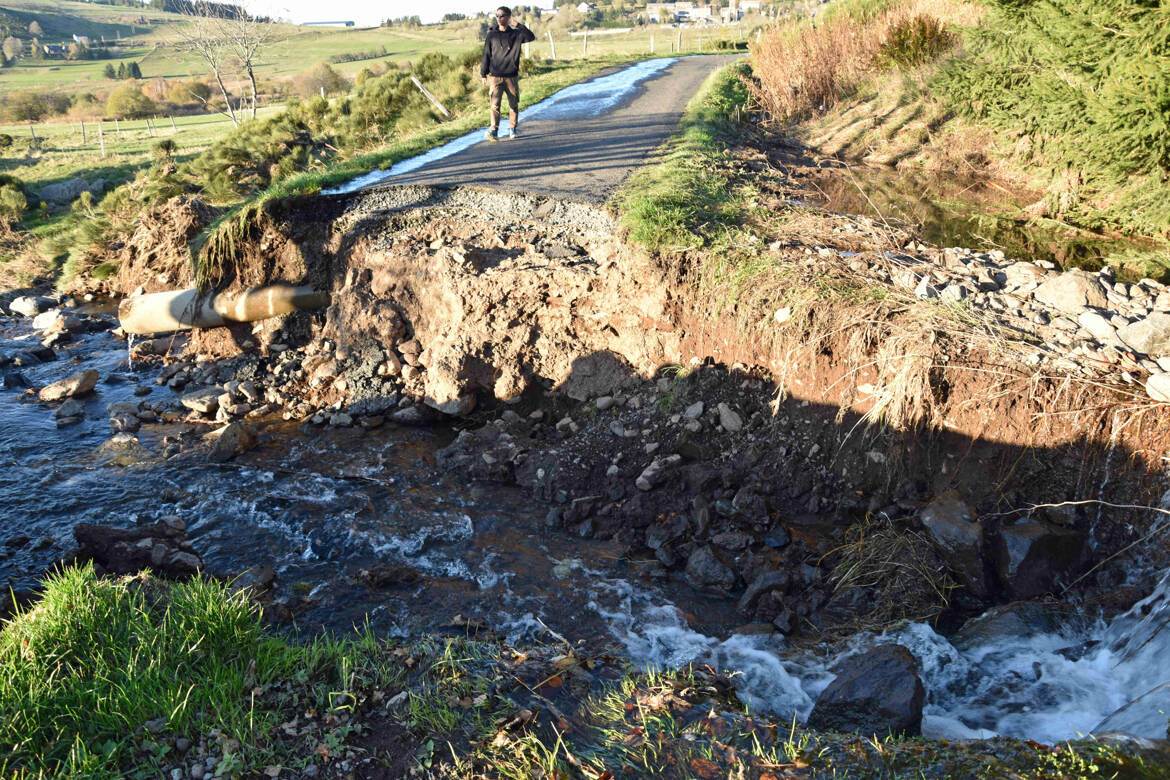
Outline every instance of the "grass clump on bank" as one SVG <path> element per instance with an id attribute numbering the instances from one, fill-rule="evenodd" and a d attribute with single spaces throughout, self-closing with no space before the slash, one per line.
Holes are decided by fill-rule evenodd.
<path id="1" fill-rule="evenodd" d="M 680 133 L 669 141 L 656 164 L 636 171 L 615 199 L 624 223 L 632 238 L 653 251 L 662 251 L 707 245 L 723 231 L 738 224 L 743 216 L 744 198 L 735 188 L 731 161 L 726 156 L 727 141 L 739 133 L 731 117 L 745 109 L 749 98 L 744 78 L 751 71 L 746 64 L 740 63 L 718 71 L 709 78 L 686 108 Z"/>
<path id="2" fill-rule="evenodd" d="M 267 635 L 245 593 L 233 593 L 217 582 L 199 579 L 177 585 L 147 577 L 99 579 L 90 567 L 63 570 L 47 579 L 41 601 L 9 621 L 0 632 L 0 716 L 0 772 L 73 777 L 156 776 L 179 759 L 175 738 L 207 739 L 226 776 L 297 758 L 275 736 L 277 725 L 290 708 L 318 708 L 335 719 L 340 729 L 320 738 L 341 740 L 354 685 L 387 682 L 394 672 L 389 667 L 373 672 L 363 660 L 376 644 L 368 635 L 347 641 L 322 640 L 303 645 L 292 645 Z"/>

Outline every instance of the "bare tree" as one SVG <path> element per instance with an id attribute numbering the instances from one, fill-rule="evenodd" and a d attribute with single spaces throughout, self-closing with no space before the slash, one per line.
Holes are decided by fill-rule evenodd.
<path id="1" fill-rule="evenodd" d="M 238 14 L 231 18 L 221 19 L 221 27 L 228 49 L 238 62 L 249 80 L 251 118 L 255 119 L 257 108 L 257 85 L 255 69 L 261 50 L 276 39 L 276 26 L 270 19 L 246 14 Z"/>
<path id="2" fill-rule="evenodd" d="M 227 67 L 238 67 L 247 75 L 250 92 L 250 118 L 257 117 L 258 91 L 255 71 L 262 50 L 276 39 L 276 25 L 270 18 L 250 14 L 243 11 L 225 13 L 222 5 L 202 1 L 187 3 L 184 13 L 190 18 L 190 22 L 179 29 L 182 47 L 199 56 L 211 70 L 227 104 L 229 116 L 235 124 L 239 124 L 223 79 Z"/>
<path id="3" fill-rule="evenodd" d="M 224 73 L 230 56 L 227 41 L 219 28 L 212 4 L 205 2 L 192 2 L 184 5 L 183 12 L 190 20 L 177 26 L 178 42 L 179 47 L 198 56 L 210 70 L 225 100 L 227 115 L 237 127 L 239 122 L 232 105 L 232 98 L 224 82 Z"/>

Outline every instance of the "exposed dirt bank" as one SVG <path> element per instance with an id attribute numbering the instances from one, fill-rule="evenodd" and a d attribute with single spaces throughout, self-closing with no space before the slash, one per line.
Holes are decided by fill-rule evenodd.
<path id="1" fill-rule="evenodd" d="M 760 630 L 844 629 L 902 618 L 968 614 L 994 602 L 1064 593 L 1094 598 L 1113 611 L 1134 599 L 1122 567 L 1094 567 L 1147 529 L 1150 513 L 1086 503 L 1029 510 L 1034 504 L 1068 502 L 1156 503 L 1164 489 L 1161 460 L 1170 434 L 1165 406 L 1115 378 L 1119 365 L 1139 373 L 1148 360 L 1120 340 L 1087 348 L 1079 315 L 1114 302 L 1121 329 L 1150 319 L 1167 293 L 1154 283 L 1120 287 L 1106 275 L 1060 274 L 998 256 L 917 247 L 891 251 L 892 233 L 863 220 L 828 215 L 808 231 L 758 246 L 760 256 L 782 264 L 792 303 L 760 323 L 743 297 L 734 304 L 698 284 L 699 256 L 653 259 L 623 243 L 609 213 L 582 204 L 485 190 L 405 187 L 340 198 L 291 201 L 264 215 L 219 281 L 230 288 L 280 280 L 331 288 L 334 303 L 326 312 L 197 334 L 191 352 L 230 359 L 209 363 L 175 363 L 164 375 L 176 390 L 215 385 L 219 402 L 202 407 L 222 420 L 274 412 L 319 425 L 427 424 L 446 414 L 463 431 L 441 460 L 471 477 L 517 483 L 551 504 L 548 525 L 623 540 L 657 577 L 676 572 L 694 587 L 741 593 L 742 620 Z M 1093 361 L 1089 352 L 1109 349 L 1119 362 Z"/>

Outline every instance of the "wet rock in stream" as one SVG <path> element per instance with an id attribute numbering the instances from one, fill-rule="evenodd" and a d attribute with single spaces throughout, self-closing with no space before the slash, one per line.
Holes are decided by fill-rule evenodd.
<path id="1" fill-rule="evenodd" d="M 202 571 L 203 562 L 188 542 L 185 528 L 160 521 L 150 525 L 127 529 L 86 524 L 80 524 L 73 530 L 78 546 L 77 561 L 91 561 L 105 573 L 116 574 L 133 574 L 148 568 L 159 576 L 171 579 L 185 579 Z"/>
<path id="2" fill-rule="evenodd" d="M 830 731 L 850 732 L 881 737 L 892 735 L 918 736 L 921 730 L 925 690 L 919 672 L 919 663 L 906 647 L 887 643 L 849 659 L 833 681 L 820 695 L 808 719 L 808 725 L 812 728 Z"/>
<path id="3" fill-rule="evenodd" d="M 41 401 L 49 402 L 62 400 L 68 398 L 82 397 L 91 393 L 96 386 L 99 378 L 98 371 L 91 369 L 87 369 L 71 375 L 66 378 L 50 384 L 41 389 L 38 394 Z"/>

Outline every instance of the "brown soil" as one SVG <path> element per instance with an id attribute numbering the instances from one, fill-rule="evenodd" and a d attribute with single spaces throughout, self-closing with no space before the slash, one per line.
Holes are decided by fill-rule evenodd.
<path id="1" fill-rule="evenodd" d="M 116 249 L 111 259 L 118 263 L 118 272 L 109 280 L 109 292 L 119 295 L 127 295 L 140 286 L 146 293 L 187 287 L 193 284 L 190 244 L 217 216 L 218 210 L 195 197 L 179 196 L 169 200 L 162 206 L 145 213 L 128 239 Z"/>

